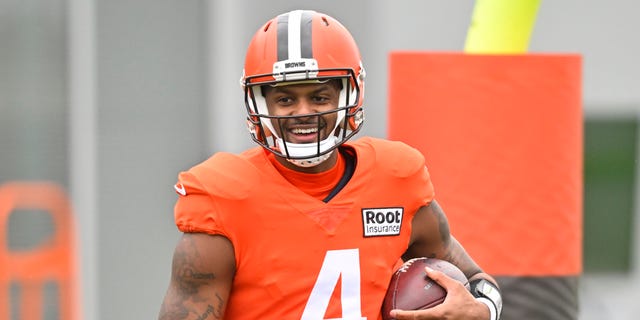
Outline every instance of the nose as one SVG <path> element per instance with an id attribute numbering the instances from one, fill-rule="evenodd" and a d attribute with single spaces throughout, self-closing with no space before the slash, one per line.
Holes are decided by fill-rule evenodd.
<path id="1" fill-rule="evenodd" d="M 299 100 L 297 106 L 294 111 L 297 115 L 302 115 L 307 114 L 316 113 L 317 111 L 314 106 L 314 104 L 308 99 L 304 98 Z"/>

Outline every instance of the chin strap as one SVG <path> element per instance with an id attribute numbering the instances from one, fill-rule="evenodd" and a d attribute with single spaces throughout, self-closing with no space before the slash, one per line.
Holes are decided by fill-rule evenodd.
<path id="1" fill-rule="evenodd" d="M 306 159 L 288 159 L 286 160 L 290 162 L 297 166 L 306 168 L 311 167 L 318 165 L 326 160 L 330 157 L 333 152 L 334 151 L 332 151 L 328 153 L 317 157 Z"/>
<path id="2" fill-rule="evenodd" d="M 285 142 L 280 138 L 276 138 L 276 144 L 278 148 L 283 153 L 288 153 L 289 157 L 286 159 L 290 162 L 300 167 L 313 167 L 323 162 L 329 158 L 333 152 L 331 149 L 337 145 L 339 139 L 335 136 L 331 135 L 327 139 L 323 140 L 318 143 L 312 143 L 300 144 Z"/>
<path id="3" fill-rule="evenodd" d="M 485 279 L 478 279 L 470 282 L 470 290 L 473 296 L 479 301 L 485 304 L 490 309 L 491 316 L 490 320 L 499 320 L 501 315 L 502 307 L 502 297 L 500 291 L 496 285 Z"/>

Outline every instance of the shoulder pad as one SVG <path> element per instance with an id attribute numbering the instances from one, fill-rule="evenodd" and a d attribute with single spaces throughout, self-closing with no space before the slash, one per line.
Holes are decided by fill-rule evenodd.
<path id="1" fill-rule="evenodd" d="M 407 177 L 412 175 L 419 171 L 424 169 L 425 163 L 424 156 L 416 149 L 400 141 L 394 141 L 372 138 L 365 138 L 358 140 L 371 148 L 364 148 L 371 149 L 362 156 L 367 157 L 375 157 L 376 161 L 381 164 L 380 168 L 384 168 L 390 171 L 393 176 L 402 177 Z"/>
<path id="2" fill-rule="evenodd" d="M 247 159 L 234 154 L 221 152 L 216 154 L 207 160 L 188 171 L 197 178 L 205 191 L 212 196 L 231 199 L 242 199 L 250 196 L 252 189 L 260 185 L 260 181 L 261 175 L 257 168 Z"/>

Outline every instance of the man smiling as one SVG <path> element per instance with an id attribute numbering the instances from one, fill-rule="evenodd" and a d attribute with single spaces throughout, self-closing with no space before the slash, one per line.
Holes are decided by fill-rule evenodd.
<path id="1" fill-rule="evenodd" d="M 450 261 L 463 271 L 474 288 L 490 288 L 496 293 L 488 296 L 481 290 L 469 291 L 460 283 L 437 271 L 426 269 L 425 273 L 445 288 L 449 295 L 443 304 L 428 310 L 392 310 L 391 315 L 397 319 L 499 319 L 501 298 L 492 277 L 483 272 L 449 231 L 446 216 L 434 198 L 434 190 L 422 154 L 403 143 L 365 137 L 351 141 L 363 124 L 364 72 L 357 45 L 346 28 L 330 16 L 312 11 L 297 10 L 277 16 L 258 29 L 247 50 L 242 81 L 249 133 L 258 146 L 239 154 L 219 153 L 180 175 L 176 187 L 179 196 L 175 209 L 176 225 L 184 234 L 175 249 L 170 283 L 158 319 L 380 319 L 382 302 L 391 276 L 401 262 L 417 257 L 434 257 Z"/>

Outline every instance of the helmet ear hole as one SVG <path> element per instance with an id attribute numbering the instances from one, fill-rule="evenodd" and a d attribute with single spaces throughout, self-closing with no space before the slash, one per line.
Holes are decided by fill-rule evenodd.
<path id="1" fill-rule="evenodd" d="M 357 126 L 353 117 L 351 117 L 348 122 L 350 129 L 350 130 L 354 130 L 358 127 Z"/>
<path id="2" fill-rule="evenodd" d="M 348 122 L 350 129 L 354 131 L 359 129 L 360 125 L 361 126 L 364 119 L 364 112 L 362 108 L 354 109 L 357 110 L 353 115 L 354 116 L 350 116 Z"/>
<path id="3" fill-rule="evenodd" d="M 267 143 L 267 139 L 272 135 L 268 129 L 264 129 L 258 116 L 250 116 L 250 118 L 247 118 L 247 129 L 254 140 L 255 140 L 261 143 Z"/>

